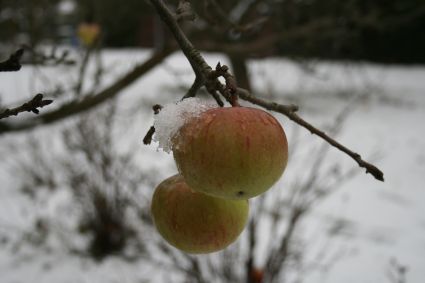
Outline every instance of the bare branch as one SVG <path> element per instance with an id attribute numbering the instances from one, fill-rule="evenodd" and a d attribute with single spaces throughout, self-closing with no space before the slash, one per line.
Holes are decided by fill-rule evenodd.
<path id="1" fill-rule="evenodd" d="M 225 80 L 225 86 L 222 91 L 224 96 L 229 102 L 233 106 L 240 106 L 238 102 L 237 89 L 237 84 L 235 79 L 233 75 L 228 72 L 228 67 L 225 65 L 221 66 L 220 61 L 216 66 L 215 70 L 208 73 L 207 90 L 211 93 L 216 93 L 216 88 L 222 85 L 216 80 L 220 77 L 223 77 Z"/>
<path id="2" fill-rule="evenodd" d="M 268 282 L 273 282 L 276 277 L 281 273 L 282 269 L 282 264 L 287 258 L 290 254 L 290 243 L 292 239 L 295 229 L 301 217 L 305 211 L 301 208 L 295 207 L 292 212 L 288 225 L 284 234 L 285 235 L 282 240 L 278 248 L 274 251 L 270 255 L 265 266 L 266 270 L 265 275 L 269 278 Z"/>
<path id="3" fill-rule="evenodd" d="M 10 124 L 8 123 L 0 123 L 0 135 L 7 132 L 20 131 L 35 127 L 41 125 L 46 125 L 89 110 L 118 95 L 121 91 L 134 82 L 140 77 L 152 69 L 165 59 L 169 55 L 173 52 L 174 49 L 168 48 L 156 53 L 150 58 L 143 63 L 139 65 L 105 89 L 94 95 L 85 95 L 83 99 L 79 100 L 74 100 L 66 104 L 55 110 L 43 114 L 37 117 L 30 119 L 22 120 L 17 123 Z"/>
<path id="4" fill-rule="evenodd" d="M 301 38 L 308 38 L 315 37 L 322 34 L 335 25 L 334 20 L 327 18 L 321 18 L 300 26 L 293 27 L 285 30 L 271 33 L 266 35 L 262 35 L 260 40 L 257 36 L 255 39 L 241 43 L 228 43 L 209 41 L 207 40 L 199 43 L 200 49 L 208 51 L 221 51 L 227 54 L 244 55 L 257 54 L 266 52 L 266 53 L 278 43 L 292 41 Z"/>
<path id="5" fill-rule="evenodd" d="M 162 0 L 149 0 L 157 11 L 161 18 L 171 31 L 184 54 L 191 64 L 196 74 L 201 74 L 207 79 L 205 82 L 207 89 L 210 93 L 214 93 L 217 89 L 232 105 L 236 106 L 232 89 L 229 90 L 230 83 L 226 80 L 226 86 L 222 85 L 217 78 L 217 74 L 226 78 L 223 74 L 227 73 L 227 68 L 220 73 L 219 71 L 221 67 L 219 64 L 214 72 L 197 49 L 196 50 L 179 26 L 173 14 L 164 3 Z M 383 174 L 377 167 L 363 160 L 359 154 L 352 151 L 327 135 L 326 133 L 320 130 L 309 123 L 296 114 L 297 107 L 293 105 L 288 106 L 266 101 L 253 96 L 247 91 L 238 87 L 236 93 L 243 99 L 263 107 L 269 110 L 275 111 L 285 115 L 290 119 L 299 125 L 307 129 L 313 134 L 315 134 L 351 157 L 357 162 L 359 166 L 365 168 L 367 173 L 372 174 L 377 180 L 384 181 Z M 236 88 L 232 79 L 231 88 Z"/>
<path id="6" fill-rule="evenodd" d="M 174 15 L 165 5 L 162 0 L 150 0 L 150 1 L 157 11 L 159 15 L 163 21 L 169 28 L 173 34 L 182 51 L 191 64 L 194 69 L 195 73 L 197 72 L 201 73 L 205 75 L 209 71 L 211 71 L 211 68 L 205 61 L 198 50 L 196 50 L 192 44 L 178 25 Z"/>
<path id="7" fill-rule="evenodd" d="M 37 94 L 34 98 L 18 107 L 10 109 L 6 109 L 1 113 L 0 114 L 0 119 L 3 119 L 12 116 L 17 116 L 19 113 L 24 112 L 32 112 L 36 114 L 40 113 L 39 112 L 38 108 L 41 108 L 52 103 L 54 101 L 52 100 L 44 100 L 43 98 L 43 94 Z"/>
<path id="8" fill-rule="evenodd" d="M 70 54 L 68 50 L 58 51 L 58 48 L 55 46 L 51 49 L 49 53 L 43 52 L 38 51 L 32 47 L 27 45 L 23 45 L 23 49 L 29 52 L 31 57 L 29 62 L 33 65 L 53 66 L 62 65 L 71 65 L 75 64 L 75 60 L 68 58 Z"/>
<path id="9" fill-rule="evenodd" d="M 205 19 L 211 23 L 216 24 L 220 24 L 225 26 L 229 28 L 237 29 L 238 26 L 230 20 L 228 16 L 218 3 L 214 0 L 206 0 L 208 1 L 204 1 Z"/>
<path id="10" fill-rule="evenodd" d="M 305 128 L 314 134 L 320 137 L 336 148 L 345 153 L 355 160 L 359 166 L 365 168 L 367 173 L 372 174 L 377 180 L 384 181 L 383 172 L 373 165 L 363 160 L 359 154 L 351 150 L 326 134 L 326 133 L 320 130 L 300 117 L 300 116 L 294 112 L 297 108 L 294 104 L 290 107 L 272 102 L 269 102 L 258 98 L 251 95 L 246 91 L 242 89 L 238 89 L 238 96 L 243 99 L 272 111 L 281 113 L 299 125 Z"/>
<path id="11" fill-rule="evenodd" d="M 23 49 L 19 49 L 11 55 L 10 56 L 6 61 L 0 62 L 0 72 L 7 72 L 18 71 L 21 69 L 21 65 L 20 60 L 24 52 L 24 50 Z"/>
<path id="12" fill-rule="evenodd" d="M 228 54 L 243 55 L 249 55 L 267 52 L 271 48 L 275 47 L 277 43 L 293 42 L 300 39 L 319 40 L 324 37 L 325 33 L 335 38 L 341 35 L 335 32 L 335 27 L 340 26 L 332 17 L 321 17 L 305 23 L 306 24 L 299 25 L 280 31 L 273 32 L 266 35 L 261 34 L 261 38 L 255 37 L 248 41 L 241 43 L 236 42 L 232 43 L 216 42 L 209 40 L 204 40 L 199 43 L 199 48 L 208 51 L 220 51 Z M 350 19 L 350 24 L 358 29 L 364 29 L 380 31 L 390 30 L 407 22 L 416 20 L 425 16 L 425 6 L 410 12 L 396 17 L 378 18 L 373 12 L 368 16 Z M 345 33 L 350 32 L 344 29 Z"/>
<path id="13" fill-rule="evenodd" d="M 247 234 L 249 238 L 248 243 L 249 241 L 248 250 L 248 255 L 247 259 L 245 263 L 246 271 L 246 282 L 251 283 L 256 283 L 253 277 L 254 267 L 254 251 L 256 244 L 256 223 L 254 219 L 251 219 L 248 225 L 248 232 Z"/>
<path id="14" fill-rule="evenodd" d="M 203 17 L 209 23 L 213 25 L 218 25 L 224 28 L 224 30 L 228 30 L 232 31 L 236 33 L 251 33 L 254 28 L 257 29 L 263 25 L 267 21 L 268 17 L 257 17 L 254 21 L 247 23 L 242 23 L 242 18 L 251 12 L 255 6 L 255 1 L 251 1 L 248 8 L 245 11 L 237 20 L 229 20 L 231 12 L 225 12 L 218 2 L 215 0 L 205 0 L 204 3 L 204 13 Z M 236 8 L 239 5 L 235 5 Z"/>

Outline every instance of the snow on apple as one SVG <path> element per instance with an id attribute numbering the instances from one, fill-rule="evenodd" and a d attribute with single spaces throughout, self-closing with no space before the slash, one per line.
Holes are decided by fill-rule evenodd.
<path id="1" fill-rule="evenodd" d="M 207 110 L 218 107 L 217 105 L 210 101 L 197 98 L 189 98 L 175 103 L 166 104 L 157 115 L 155 115 L 154 125 L 155 129 L 155 134 L 153 138 L 154 141 L 158 142 L 158 148 L 168 153 L 170 153 L 172 149 L 172 143 L 171 139 L 175 136 L 179 129 L 184 125 L 186 121 L 192 118 L 197 117 Z"/>

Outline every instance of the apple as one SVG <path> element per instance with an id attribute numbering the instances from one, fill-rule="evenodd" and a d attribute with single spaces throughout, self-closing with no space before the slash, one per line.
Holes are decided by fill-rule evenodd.
<path id="1" fill-rule="evenodd" d="M 178 174 L 168 178 L 159 184 L 154 193 L 151 205 L 151 211 L 155 225 L 158 231 L 168 243 L 179 249 L 188 253 L 210 253 L 223 249 L 236 240 L 244 228 L 248 219 L 249 205 L 248 200 L 230 200 L 217 198 L 193 191 L 188 186 L 182 176 Z"/>
<path id="2" fill-rule="evenodd" d="M 179 171 L 184 177 L 187 183 L 193 190 L 214 196 L 231 199 L 247 199 L 259 195 L 267 190 L 281 177 L 287 164 L 288 156 L 288 145 L 285 133 L 279 122 L 271 115 L 263 110 L 245 107 L 228 107 L 226 108 L 215 108 L 207 110 L 196 117 L 189 118 L 173 138 L 173 154 Z"/>

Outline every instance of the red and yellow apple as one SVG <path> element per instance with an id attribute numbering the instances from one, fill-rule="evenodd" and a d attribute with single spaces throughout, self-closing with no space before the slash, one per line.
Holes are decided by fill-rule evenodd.
<path id="1" fill-rule="evenodd" d="M 248 219 L 249 205 L 247 200 L 230 200 L 217 198 L 196 192 L 190 189 L 181 175 L 174 175 L 159 184 L 154 193 L 151 208 L 154 223 L 158 231 L 167 242 L 179 249 L 188 253 L 208 253 L 220 250 L 225 248 L 230 244 L 235 241 L 244 228 Z"/>
<path id="2" fill-rule="evenodd" d="M 269 189 L 282 175 L 286 166 L 288 158 L 288 146 L 286 136 L 279 122 L 270 114 L 260 109 L 241 107 L 229 107 L 227 108 L 213 108 L 202 113 L 197 117 L 189 118 L 173 138 L 173 154 L 179 171 L 184 177 L 186 182 L 193 190 L 214 196 L 230 199 L 247 199 L 258 195 Z"/>

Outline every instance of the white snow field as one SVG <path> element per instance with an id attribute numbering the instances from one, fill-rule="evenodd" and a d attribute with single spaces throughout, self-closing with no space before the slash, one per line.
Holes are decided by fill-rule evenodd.
<path id="1" fill-rule="evenodd" d="M 361 168 L 350 158 L 332 147 L 323 164 L 337 164 L 345 170 L 355 170 L 358 174 L 342 184 L 334 194 L 317 204 L 298 232 L 305 242 L 305 258 L 312 257 L 317 246 L 331 237 L 331 249 L 344 251 L 343 256 L 337 257 L 328 270 L 306 272 L 303 276 L 304 282 L 351 283 L 391 282 L 387 276 L 391 257 L 407 267 L 406 283 L 425 283 L 425 66 L 388 66 L 367 63 L 327 62 L 320 61 L 301 64 L 280 57 L 248 62 L 255 93 L 282 103 L 293 102 L 300 104 L 300 114 L 315 125 L 326 129 L 348 104 L 350 111 L 337 138 L 342 143 L 379 167 L 384 172 L 385 182 L 379 182 Z M 6 168 L 17 154 L 9 148 L 13 143 L 17 152 L 26 150 L 19 145 L 34 136 L 22 132 L 0 136 L 0 240 L 6 234 L 12 243 L 0 245 L 0 283 L 15 283 L 28 282 L 51 283 L 83 282 L 97 283 L 120 282 L 167 282 L 169 270 L 144 266 L 136 262 L 128 262 L 112 257 L 99 263 L 66 253 L 66 249 L 57 244 L 55 250 L 41 251 L 23 244 L 13 244 L 31 224 L 35 214 L 45 213 L 56 222 L 68 222 L 68 212 L 62 207 L 71 197 L 63 191 L 53 195 L 47 203 L 33 203 L 19 192 L 20 177 Z M 124 151 L 128 145 L 136 145 L 141 168 L 156 171 L 158 183 L 176 172 L 171 155 L 157 148 L 157 144 L 146 146 L 140 142 L 153 122 L 152 105 L 156 103 L 162 104 L 179 100 L 182 93 L 174 91 L 177 85 L 190 86 L 194 76 L 185 58 L 179 54 L 174 54 L 151 72 L 123 91 L 119 99 L 119 120 L 122 125 L 120 134 L 125 136 L 119 146 Z M 77 78 L 76 73 L 70 73 L 66 67 L 36 67 L 24 66 L 20 72 L 0 74 L 1 105 L 15 105 L 39 92 L 46 93 L 58 84 L 68 84 Z M 308 153 L 322 143 L 321 139 L 298 127 L 281 114 L 274 113 L 285 129 L 289 140 L 299 144 L 297 152 L 291 155 L 285 176 L 266 194 L 276 194 L 292 185 L 296 178 L 302 177 L 311 166 Z M 100 86 L 107 85 L 130 68 L 149 56 L 150 50 L 108 50 L 101 54 L 107 73 Z M 63 121 L 31 132 L 40 137 L 44 137 L 49 144 L 54 143 L 56 129 L 62 126 Z M 327 230 L 332 220 L 340 218 L 349 224 L 339 235 L 330 236 Z M 218 61 L 227 64 L 226 58 L 218 54 L 206 54 L 207 61 L 214 67 Z M 260 249 L 256 261 L 259 266 L 265 262 Z M 34 115 L 29 113 L 7 119 L 11 121 Z M 266 228 L 261 240 L 271 241 Z M 60 103 L 56 103 L 40 110 L 47 111 Z M 129 118 L 128 112 L 136 112 L 135 118 Z M 144 188 L 151 193 L 155 188 Z M 90 83 L 84 88 L 90 90 Z M 13 245 L 22 246 L 19 250 Z"/>

